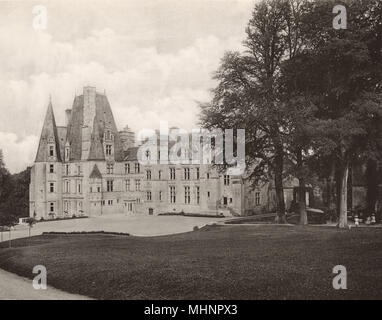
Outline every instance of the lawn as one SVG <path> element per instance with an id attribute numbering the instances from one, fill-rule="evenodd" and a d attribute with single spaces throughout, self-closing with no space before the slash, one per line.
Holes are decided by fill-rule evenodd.
<path id="1" fill-rule="evenodd" d="M 365 228 L 342 230 L 326 227 L 310 227 L 265 225 L 243 226 L 210 226 L 198 231 L 175 235 L 155 237 L 140 237 L 112 235 L 47 235 L 32 237 L 30 241 L 23 239 L 13 241 L 13 248 L 9 249 L 6 242 L 0 244 L 0 268 L 31 278 L 33 265 L 44 264 L 48 271 L 48 285 L 70 292 L 101 299 L 365 299 L 382 298 L 382 228 Z M 332 286 L 332 269 L 337 264 L 345 265 L 348 275 L 348 290 L 334 290 Z"/>

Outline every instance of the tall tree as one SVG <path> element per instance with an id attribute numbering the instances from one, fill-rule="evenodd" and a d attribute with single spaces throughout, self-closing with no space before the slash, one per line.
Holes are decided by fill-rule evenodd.
<path id="1" fill-rule="evenodd" d="M 309 96 L 312 103 L 316 106 L 314 144 L 315 153 L 331 157 L 336 164 L 339 220 L 339 227 L 347 227 L 347 190 L 349 165 L 355 158 L 366 153 L 365 145 L 378 150 L 378 145 L 371 143 L 368 133 L 369 129 L 381 115 L 381 109 L 379 105 L 380 96 L 377 89 L 380 84 L 380 65 L 372 58 L 374 54 L 375 31 L 374 24 L 364 18 L 380 6 L 375 0 L 347 1 L 347 8 L 350 13 L 349 26 L 347 30 L 335 30 L 331 27 L 333 18 L 330 14 L 335 2 L 331 1 L 320 2 L 316 1 L 309 2 L 310 9 L 304 20 L 304 31 L 309 44 L 302 53 L 295 58 L 293 62 L 296 69 L 293 80 L 300 93 Z"/>
<path id="2" fill-rule="evenodd" d="M 12 177 L 8 170 L 6 169 L 3 158 L 3 153 L 1 149 L 0 151 L 0 215 L 6 215 L 8 211 L 8 202 L 9 198 L 12 193 L 13 185 Z"/>
<path id="3" fill-rule="evenodd" d="M 244 42 L 245 52 L 227 52 L 223 58 L 220 67 L 214 77 L 219 83 L 213 91 L 214 96 L 212 102 L 201 106 L 201 124 L 209 128 L 244 128 L 246 132 L 246 162 L 249 169 L 249 177 L 254 183 L 274 177 L 277 216 L 276 221 L 281 223 L 285 222 L 285 205 L 283 187 L 284 164 L 286 152 L 288 129 L 287 115 L 284 102 L 280 99 L 280 69 L 282 61 L 296 54 L 300 47 L 300 37 L 296 28 L 299 6 L 299 1 L 275 0 L 265 0 L 255 5 L 254 9 L 246 31 L 246 38 Z"/>

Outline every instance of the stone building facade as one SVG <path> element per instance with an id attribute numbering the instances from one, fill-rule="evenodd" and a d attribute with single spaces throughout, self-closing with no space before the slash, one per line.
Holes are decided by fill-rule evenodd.
<path id="1" fill-rule="evenodd" d="M 127 127 L 118 132 L 109 102 L 105 94 L 98 93 L 94 87 L 84 87 L 82 95 L 75 97 L 72 109 L 66 110 L 66 126 L 56 126 L 52 103 L 49 104 L 45 118 L 35 161 L 31 171 L 30 196 L 30 215 L 38 219 L 51 219 L 60 217 L 89 216 L 117 213 L 134 213 L 149 214 L 172 213 L 187 213 L 217 215 L 242 215 L 267 211 L 271 206 L 267 183 L 254 189 L 240 176 L 220 175 L 215 168 L 209 164 L 193 165 L 165 165 L 161 164 L 141 165 L 137 159 L 137 149 L 134 145 L 134 133 Z"/>

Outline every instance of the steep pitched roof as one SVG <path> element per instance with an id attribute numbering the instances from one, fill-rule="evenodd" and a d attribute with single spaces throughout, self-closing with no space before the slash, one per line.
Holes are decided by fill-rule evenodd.
<path id="1" fill-rule="evenodd" d="M 89 177 L 89 178 L 94 179 L 102 179 L 102 175 L 99 170 L 97 165 L 95 164 Z"/>
<path id="2" fill-rule="evenodd" d="M 103 136 L 102 132 L 100 128 L 100 124 L 97 121 L 96 117 L 95 116 L 93 127 L 93 132 L 91 135 L 91 142 L 89 155 L 88 160 L 101 160 L 105 159 L 102 140 L 103 140 Z"/>
<path id="3" fill-rule="evenodd" d="M 49 141 L 53 141 L 55 146 L 56 154 L 57 161 L 61 161 L 61 153 L 59 141 L 57 128 L 56 124 L 53 109 L 51 101 L 48 106 L 41 134 L 37 153 L 36 157 L 35 162 L 44 162 L 48 161 L 48 145 Z"/>
<path id="4" fill-rule="evenodd" d="M 95 100 L 95 114 L 93 122 L 93 132 L 91 132 L 91 142 L 88 160 L 104 160 L 105 158 L 103 150 L 103 145 L 104 133 L 107 127 L 110 130 L 114 137 L 114 159 L 117 161 L 123 161 L 124 155 L 119 133 L 117 129 L 110 105 L 106 96 L 98 93 L 96 93 Z M 80 95 L 75 98 L 73 103 L 72 114 L 68 127 L 67 140 L 70 144 L 71 147 L 70 160 L 81 160 L 82 146 L 82 127 L 84 123 L 84 96 Z"/>
<path id="5" fill-rule="evenodd" d="M 71 149 L 70 156 L 70 160 L 81 160 L 82 144 L 82 134 L 83 116 L 83 112 L 84 102 L 83 95 L 79 96 L 76 96 L 73 103 L 71 119 L 70 120 L 67 129 L 67 136 L 66 140 L 69 142 Z"/>
<path id="6" fill-rule="evenodd" d="M 60 149 L 61 155 L 61 159 L 64 159 L 65 143 L 66 142 L 67 128 L 62 126 L 57 126 L 58 137 L 59 139 Z"/>
<path id="7" fill-rule="evenodd" d="M 124 160 L 129 161 L 136 161 L 137 159 L 137 155 L 138 147 L 133 147 L 128 149 L 127 149 L 124 154 Z"/>

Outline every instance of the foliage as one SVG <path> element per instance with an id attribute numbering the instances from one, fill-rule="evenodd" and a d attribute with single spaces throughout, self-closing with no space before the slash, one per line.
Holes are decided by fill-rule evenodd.
<path id="1" fill-rule="evenodd" d="M 13 215 L 17 217 L 25 217 L 29 215 L 29 195 L 30 173 L 30 167 L 19 173 L 11 175 L 8 170 L 7 170 L 3 161 L 0 161 L 0 216 L 8 216 Z"/>

